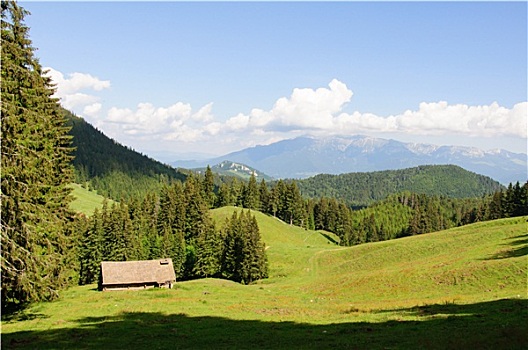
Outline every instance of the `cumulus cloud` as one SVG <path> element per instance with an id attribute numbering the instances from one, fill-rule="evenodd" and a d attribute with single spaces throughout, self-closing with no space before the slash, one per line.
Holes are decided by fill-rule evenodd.
<path id="1" fill-rule="evenodd" d="M 421 103 L 416 111 L 408 110 L 400 114 L 384 118 L 371 114 L 362 114 L 358 112 L 351 114 L 341 114 L 335 119 L 340 129 L 350 132 L 365 131 L 390 132 L 396 132 L 425 135 L 444 135 L 449 134 L 484 137 L 508 136 L 527 137 L 527 114 L 528 106 L 527 102 L 518 103 L 511 109 L 500 106 L 495 102 L 489 105 L 477 106 L 470 106 L 463 104 L 450 105 L 445 101 L 429 103 Z"/>
<path id="2" fill-rule="evenodd" d="M 326 135 L 365 132 L 407 133 L 425 135 L 439 135 L 450 134 L 485 137 L 508 136 L 526 137 L 528 102 L 522 102 L 509 109 L 501 106 L 494 102 L 489 105 L 471 106 L 462 104 L 450 105 L 445 101 L 426 103 L 421 103 L 416 110 L 407 110 L 402 113 L 385 117 L 357 111 L 351 114 L 342 112 L 345 105 L 350 101 L 353 94 L 343 83 L 335 79 L 330 82 L 328 88 L 308 89 L 294 89 L 290 97 L 282 97 L 278 99 L 271 110 L 254 109 L 248 114 L 239 114 L 227 120 L 225 124 L 227 130 L 241 132 L 250 130 L 254 133 L 269 134 L 274 132 L 297 131 L 308 131 L 313 134 L 322 134 Z"/>
<path id="3" fill-rule="evenodd" d="M 55 97 L 60 98 L 62 105 L 66 108 L 72 110 L 82 110 L 91 104 L 93 106 L 96 101 L 99 101 L 99 97 L 92 94 L 84 93 L 87 91 L 99 91 L 110 88 L 110 81 L 106 80 L 102 80 L 89 74 L 76 72 L 68 74 L 66 78 L 63 73 L 50 67 L 43 68 L 56 86 Z M 87 110 L 92 113 L 96 110 L 92 107 Z"/>
<path id="4" fill-rule="evenodd" d="M 62 96 L 80 91 L 86 89 L 98 91 L 109 88 L 110 86 L 110 81 L 106 80 L 102 80 L 89 74 L 76 72 L 68 74 L 68 78 L 65 78 L 63 73 L 50 67 L 43 68 L 57 85 L 57 94 Z"/>
<path id="5" fill-rule="evenodd" d="M 94 103 L 84 107 L 83 111 L 83 115 L 85 115 L 93 117 L 97 115 L 100 111 L 102 107 L 102 104 L 100 103 Z"/>
<path id="6" fill-rule="evenodd" d="M 48 68 L 49 74 L 57 85 L 57 96 L 61 98 L 63 106 L 96 120 L 95 125 L 117 140 L 142 140 L 161 145 L 198 145 L 210 147 L 221 142 L 231 149 L 269 143 L 306 134 L 326 136 L 362 133 L 400 133 L 422 135 L 454 135 L 484 137 L 527 137 L 528 102 L 521 102 L 509 109 L 494 102 L 488 105 L 473 106 L 462 104 L 451 105 L 445 101 L 420 103 L 415 109 L 410 109 L 394 115 L 383 116 L 357 111 L 350 113 L 344 112 L 344 107 L 352 101 L 353 92 L 342 82 L 334 78 L 326 87 L 315 88 L 295 88 L 289 96 L 279 97 L 270 110 L 254 108 L 247 113 L 238 113 L 225 120 L 216 120 L 213 113 L 213 103 L 209 103 L 196 109 L 186 102 L 177 102 L 166 107 L 160 107 L 147 102 L 138 103 L 135 108 L 107 107 L 105 113 L 99 97 L 93 92 L 110 88 L 110 82 L 85 73 L 73 73 L 65 77 L 61 72 Z"/>
<path id="7" fill-rule="evenodd" d="M 266 111 L 256 108 L 250 111 L 249 115 L 239 114 L 227 120 L 226 126 L 234 130 L 241 130 L 247 128 L 270 130 L 276 128 L 282 130 L 296 130 L 303 129 L 330 130 L 334 125 L 334 114 L 342 110 L 345 104 L 349 102 L 353 94 L 343 83 L 335 79 L 329 83 L 328 88 L 319 88 L 315 90 L 308 88 L 295 88 L 289 98 L 282 97 L 277 100 L 270 111 Z"/>
<path id="8" fill-rule="evenodd" d="M 211 113 L 212 107 L 211 102 L 194 113 L 190 104 L 179 102 L 167 107 L 156 107 L 150 103 L 139 103 L 135 110 L 113 107 L 109 109 L 105 123 L 111 123 L 118 124 L 121 129 L 128 135 L 138 135 L 144 137 L 155 137 L 167 140 L 176 140 L 188 142 L 199 140 L 203 136 L 204 132 L 209 132 L 214 133 L 215 127 L 210 123 L 214 118 Z"/>

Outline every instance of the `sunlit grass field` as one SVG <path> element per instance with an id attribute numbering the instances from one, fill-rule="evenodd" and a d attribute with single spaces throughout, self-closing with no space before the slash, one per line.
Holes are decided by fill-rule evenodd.
<path id="1" fill-rule="evenodd" d="M 523 349 L 528 345 L 528 319 L 527 270 L 528 246 L 527 217 L 486 222 L 426 235 L 344 248 L 335 244 L 336 237 L 324 232 L 309 231 L 287 224 L 255 211 L 270 264 L 270 278 L 247 286 L 224 280 L 208 279 L 180 282 L 171 290 L 97 292 L 96 285 L 76 287 L 64 291 L 59 301 L 32 305 L 18 314 L 3 316 L 2 329 L 2 348 L 52 349 L 56 348 L 173 349 L 247 349 L 261 348 L 306 349 L 345 348 L 386 349 L 433 348 Z M 219 226 L 237 208 L 230 207 L 213 210 L 212 214 Z"/>
<path id="2" fill-rule="evenodd" d="M 73 211 L 83 213 L 88 216 L 92 215 L 95 209 L 98 208 L 100 209 L 104 200 L 104 197 L 100 195 L 95 191 L 90 191 L 84 188 L 80 184 L 73 183 L 69 185 L 72 189 L 72 194 L 73 200 L 70 205 L 70 207 Z M 113 203 L 112 199 L 107 201 L 110 203 Z"/>

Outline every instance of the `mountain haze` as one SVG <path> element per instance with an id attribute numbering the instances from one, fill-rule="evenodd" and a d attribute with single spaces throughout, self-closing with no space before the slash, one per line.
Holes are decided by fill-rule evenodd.
<path id="1" fill-rule="evenodd" d="M 305 178 L 320 174 L 340 174 L 354 172 L 363 172 L 400 169 L 429 164 L 452 164 L 457 165 L 467 170 L 488 176 L 504 184 L 517 181 L 525 182 L 527 178 L 527 155 L 503 150 L 497 150 L 485 151 L 477 148 L 456 146 L 440 146 L 428 144 L 406 143 L 394 140 L 355 135 L 348 137 L 333 137 L 325 138 L 303 137 L 285 140 L 268 145 L 251 147 L 210 160 L 205 163 L 214 164 L 227 160 L 248 165 L 276 178 Z M 173 165 L 184 164 L 180 162 L 172 162 Z M 193 164 L 189 161 L 185 165 Z M 195 167 L 200 166 L 195 163 Z"/>

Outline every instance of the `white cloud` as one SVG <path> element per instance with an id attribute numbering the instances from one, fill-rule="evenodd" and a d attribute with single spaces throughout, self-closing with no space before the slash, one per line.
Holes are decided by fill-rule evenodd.
<path id="1" fill-rule="evenodd" d="M 56 86 L 56 91 L 54 96 L 60 99 L 63 107 L 78 113 L 83 113 L 88 116 L 95 117 L 101 109 L 102 105 L 97 102 L 101 99 L 97 96 L 85 92 L 87 91 L 99 91 L 110 88 L 110 81 L 106 80 L 102 80 L 89 74 L 76 72 L 69 74 L 66 79 L 63 73 L 47 66 L 44 70 L 51 79 Z"/>
<path id="2" fill-rule="evenodd" d="M 403 132 L 426 135 L 438 135 L 451 134 L 486 137 L 507 136 L 513 136 L 526 138 L 528 103 L 524 102 L 517 104 L 511 110 L 501 106 L 494 102 L 490 105 L 476 106 L 470 106 L 462 104 L 450 105 L 444 101 L 433 103 L 421 103 L 417 111 L 406 111 L 402 114 L 385 118 L 391 121 L 386 123 L 387 131 Z"/>
<path id="3" fill-rule="evenodd" d="M 248 113 L 239 113 L 226 120 L 216 120 L 212 112 L 213 103 L 209 103 L 195 110 L 189 103 L 177 102 L 167 107 L 159 107 L 147 102 L 140 103 L 134 108 L 109 107 L 105 113 L 99 97 L 94 94 L 110 87 L 110 82 L 85 73 L 71 73 L 67 78 L 60 72 L 48 67 L 49 74 L 57 85 L 56 95 L 61 98 L 63 106 L 95 121 L 95 125 L 117 140 L 141 149 L 141 142 L 149 142 L 163 150 L 177 145 L 189 149 L 220 153 L 219 145 L 231 150 L 243 147 L 269 143 L 306 134 L 319 135 L 337 135 L 363 133 L 445 136 L 500 137 L 527 138 L 528 102 L 521 102 L 509 109 L 494 102 L 489 105 L 473 106 L 462 104 L 450 105 L 446 101 L 421 103 L 415 110 L 410 109 L 398 114 L 383 116 L 363 112 L 344 113 L 344 107 L 352 100 L 353 92 L 342 82 L 334 78 L 327 86 L 315 89 L 307 88 L 294 88 L 290 96 L 278 98 L 270 110 L 254 108 Z"/>
<path id="4" fill-rule="evenodd" d="M 329 88 L 319 88 L 315 90 L 307 88 L 297 88 L 293 90 L 292 94 L 289 98 L 283 97 L 279 98 L 275 103 L 271 111 L 266 111 L 256 108 L 251 111 L 249 115 L 238 114 L 227 121 L 226 125 L 234 130 L 239 130 L 245 128 L 261 128 L 268 130 L 276 128 L 282 130 L 295 130 L 304 129 L 329 130 L 333 128 L 333 124 L 334 114 L 340 111 L 351 98 L 353 93 L 343 83 L 335 79 L 330 82 Z"/>
<path id="5" fill-rule="evenodd" d="M 92 105 L 100 99 L 96 96 L 76 92 L 78 93 L 67 94 L 61 97 L 61 105 L 65 108 L 70 110 L 74 110 L 78 109 L 83 108 L 88 105 Z"/>
<path id="6" fill-rule="evenodd" d="M 94 103 L 84 107 L 83 112 L 83 114 L 89 116 L 93 117 L 97 115 L 100 111 L 102 107 L 102 104 L 100 103 Z"/>
<path id="7" fill-rule="evenodd" d="M 135 110 L 110 108 L 105 122 L 115 123 L 122 133 L 146 140 L 165 142 L 193 148 L 199 147 L 203 150 L 222 152 L 217 147 L 221 145 L 234 149 L 268 143 L 309 133 L 313 135 L 337 135 L 363 133 L 379 133 L 427 135 L 454 135 L 487 137 L 510 136 L 526 138 L 527 102 L 522 102 L 509 109 L 494 103 L 485 106 L 451 105 L 444 101 L 427 103 L 421 103 L 416 110 L 407 110 L 400 114 L 384 117 L 369 113 L 354 112 L 350 114 L 342 112 L 345 105 L 350 101 L 353 94 L 343 82 L 333 79 L 327 88 L 309 89 L 294 89 L 291 96 L 279 98 L 271 110 L 253 109 L 247 114 L 240 113 L 224 121 L 216 121 L 212 113 L 212 102 L 194 112 L 190 104 L 179 102 L 168 107 L 156 107 L 149 103 L 140 103 Z"/>
<path id="8" fill-rule="evenodd" d="M 65 78 L 63 73 L 50 67 L 45 67 L 44 70 L 49 72 L 46 74 L 51 77 L 55 84 L 57 84 L 57 90 L 56 94 L 61 97 L 83 90 L 91 90 L 100 91 L 104 89 L 110 88 L 110 81 L 106 80 L 102 80 L 89 74 L 76 72 L 68 74 L 68 78 Z"/>
<path id="9" fill-rule="evenodd" d="M 113 107 L 109 109 L 105 123 L 113 123 L 125 133 L 129 135 L 138 135 L 149 138 L 160 138 L 164 140 L 175 140 L 189 142 L 201 139 L 204 133 L 214 133 L 219 131 L 220 124 L 209 123 L 215 119 L 211 113 L 212 103 L 207 104 L 194 113 L 190 104 L 179 102 L 168 107 L 156 107 L 150 103 L 139 103 L 136 109 L 120 108 Z"/>
<path id="10" fill-rule="evenodd" d="M 314 134 L 350 134 L 362 132 L 405 133 L 424 135 L 461 135 L 486 137 L 507 136 L 526 137 L 527 123 L 527 102 L 518 103 L 511 109 L 500 106 L 495 102 L 489 105 L 479 106 L 470 106 L 462 104 L 450 105 L 444 101 L 428 103 L 424 102 L 419 105 L 417 110 L 407 110 L 400 114 L 383 117 L 368 113 L 355 112 L 351 114 L 341 112 L 353 95 L 343 82 L 333 79 L 328 88 L 310 89 L 294 89 L 291 96 L 279 98 L 270 111 L 254 109 L 248 114 L 239 114 L 229 119 L 225 124 L 228 130 L 239 132 L 260 130 L 262 134 L 270 134 L 288 131 L 305 131 Z"/>

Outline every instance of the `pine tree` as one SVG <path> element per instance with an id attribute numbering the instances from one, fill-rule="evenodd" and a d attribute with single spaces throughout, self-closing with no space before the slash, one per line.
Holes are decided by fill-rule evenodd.
<path id="1" fill-rule="evenodd" d="M 265 246 L 261 239 L 258 224 L 255 217 L 251 213 L 249 210 L 246 214 L 242 213 L 240 217 L 240 225 L 243 229 L 243 246 L 242 251 L 243 255 L 241 265 L 241 273 L 242 281 L 246 284 L 252 283 L 253 281 L 267 277 L 268 268 L 267 267 L 267 258 L 265 252 Z"/>
<path id="2" fill-rule="evenodd" d="M 235 204 L 231 194 L 231 189 L 230 185 L 226 183 L 222 183 L 219 188 L 218 193 L 216 197 L 216 207 L 220 207 L 231 206 Z"/>
<path id="3" fill-rule="evenodd" d="M 489 220 L 493 220 L 498 219 L 502 217 L 502 207 L 503 195 L 502 191 L 499 191 L 495 192 L 488 206 L 488 210 L 487 217 Z"/>
<path id="4" fill-rule="evenodd" d="M 214 205 L 216 201 L 216 195 L 214 191 L 215 189 L 214 180 L 214 176 L 212 171 L 209 165 L 208 164 L 205 174 L 202 185 L 206 202 L 208 206 L 208 208 L 213 208 Z"/>
<path id="5" fill-rule="evenodd" d="M 323 197 L 318 200 L 314 207 L 314 220 L 315 228 L 316 230 L 320 230 L 327 229 L 326 225 L 325 225 L 328 212 L 328 202 L 327 198 Z"/>
<path id="6" fill-rule="evenodd" d="M 223 229 L 224 247 L 221 263 L 221 272 L 223 277 L 233 281 L 248 284 L 256 280 L 268 277 L 268 270 L 267 257 L 265 251 L 265 246 L 261 239 L 257 221 L 250 211 L 240 213 L 239 216 L 235 210 L 230 218 L 227 218 Z"/>
<path id="7" fill-rule="evenodd" d="M 223 235 L 224 239 L 224 247 L 221 262 L 221 273 L 224 278 L 238 282 L 242 282 L 241 267 L 243 254 L 242 250 L 243 248 L 243 244 L 241 236 L 241 228 L 239 219 L 236 211 L 235 210 L 230 218 L 226 218 Z"/>
<path id="8" fill-rule="evenodd" d="M 276 217 L 279 210 L 280 204 L 280 194 L 279 183 L 283 184 L 282 180 L 279 180 L 278 184 L 274 186 L 270 192 L 269 200 L 268 202 L 268 206 L 266 210 L 266 212 Z"/>
<path id="9" fill-rule="evenodd" d="M 208 210 L 207 205 L 200 187 L 201 187 L 196 178 L 192 176 L 190 176 L 185 183 L 184 187 L 185 199 L 185 207 L 186 211 L 185 220 L 185 225 L 184 230 L 186 242 L 193 242 L 198 237 L 199 233 L 203 231 L 205 218 L 208 216 Z"/>
<path id="10" fill-rule="evenodd" d="M 248 186 L 244 186 L 242 203 L 244 208 L 256 210 L 260 209 L 259 190 L 257 184 L 256 179 L 254 174 L 252 174 L 247 185 Z"/>
<path id="11" fill-rule="evenodd" d="M 56 297 L 59 289 L 68 283 L 70 255 L 75 253 L 71 245 L 72 239 L 68 225 L 73 216 L 68 210 L 70 189 L 66 186 L 73 178 L 71 163 L 71 141 L 57 99 L 51 97 L 54 92 L 51 79 L 46 76 L 34 55 L 34 49 L 29 38 L 29 29 L 23 22 L 27 12 L 13 1 L 1 1 L 1 115 L 1 166 L 2 222 L 1 242 L 2 306 L 6 306 L 38 300 L 48 300 Z"/>
<path id="12" fill-rule="evenodd" d="M 196 243 L 196 260 L 193 271 L 196 276 L 201 277 L 214 277 L 219 276 L 221 268 L 221 258 L 223 254 L 223 244 L 221 235 L 215 231 L 214 224 L 210 224 L 199 236 Z"/>
<path id="13" fill-rule="evenodd" d="M 99 277 L 100 269 L 100 262 L 103 261 L 104 233 L 102 223 L 102 215 L 100 211 L 96 209 L 89 221 L 89 225 L 82 235 L 80 242 L 79 254 L 80 266 L 79 284 L 83 285 L 97 282 Z"/>
<path id="14" fill-rule="evenodd" d="M 170 186 L 164 184 L 160 196 L 160 206 L 157 218 L 158 236 L 160 236 L 160 258 L 164 258 L 168 257 L 172 259 L 175 271 L 178 277 L 180 277 L 183 269 L 183 265 L 185 261 L 185 241 L 184 237 L 185 219 L 185 202 L 181 182 L 177 182 Z"/>
<path id="15" fill-rule="evenodd" d="M 270 193 L 267 185 L 264 179 L 262 179 L 259 188 L 259 198 L 260 206 L 256 209 L 266 213 L 266 211 L 269 205 Z"/>

